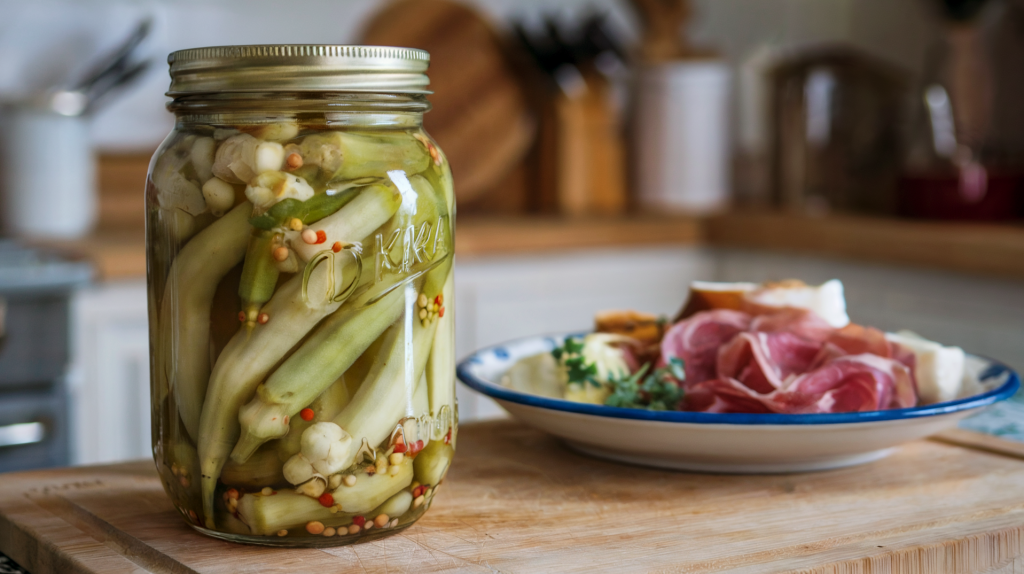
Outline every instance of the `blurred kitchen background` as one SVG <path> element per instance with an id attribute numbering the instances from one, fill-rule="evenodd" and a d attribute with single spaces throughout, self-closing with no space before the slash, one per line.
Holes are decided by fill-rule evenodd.
<path id="1" fill-rule="evenodd" d="M 853 320 L 891 330 L 903 329 L 1024 367 L 1024 0 L 478 0 L 108 1 L 2 0 L 0 26 L 0 249 L 0 471 L 37 466 L 107 462 L 150 456 L 143 188 L 149 157 L 174 123 L 165 108 L 168 52 L 196 46 L 271 43 L 371 43 L 430 49 L 434 109 L 425 122 L 452 162 L 459 204 L 457 354 L 524 335 L 588 327 L 596 310 L 627 307 L 671 316 L 681 305 L 691 280 L 843 279 Z M 501 415 L 495 404 L 459 386 L 461 420 Z M 1004 434 L 1021 437 L 1014 418 L 1008 417 Z"/>

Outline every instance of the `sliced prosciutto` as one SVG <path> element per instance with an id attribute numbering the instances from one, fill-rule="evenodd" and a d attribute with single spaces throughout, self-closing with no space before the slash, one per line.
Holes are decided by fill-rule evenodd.
<path id="1" fill-rule="evenodd" d="M 749 329 L 751 318 L 747 313 L 730 310 L 714 310 L 699 313 L 672 326 L 666 333 L 661 344 L 662 362 L 666 363 L 673 357 L 681 359 L 685 362 L 686 385 L 691 386 L 706 380 L 717 378 L 717 360 L 719 348 L 740 333 Z"/>
<path id="2" fill-rule="evenodd" d="M 762 393 L 769 393 L 782 388 L 789 377 L 806 372 L 817 358 L 823 346 L 822 344 L 807 340 L 788 332 L 770 333 L 740 333 L 720 349 L 718 354 L 717 371 L 718 377 L 735 379 L 752 390 Z"/>
<path id="3" fill-rule="evenodd" d="M 853 324 L 837 329 L 832 327 L 813 312 L 801 309 L 784 309 L 754 316 L 741 311 L 719 309 L 698 313 L 670 328 L 661 343 L 662 364 L 675 356 L 685 361 L 686 389 L 683 405 L 685 410 L 721 413 L 824 413 L 869 411 L 913 407 L 917 402 L 913 357 L 897 351 L 880 330 Z"/>
<path id="4" fill-rule="evenodd" d="M 723 378 L 708 380 L 688 388 L 683 400 L 683 410 L 699 412 L 718 413 L 769 413 L 774 412 L 774 406 L 769 397 L 752 390 L 742 383 L 734 379 Z"/>
<path id="5" fill-rule="evenodd" d="M 837 331 L 823 319 L 811 311 L 803 309 L 788 308 L 767 314 L 759 315 L 752 318 L 750 330 L 758 332 L 766 332 L 771 333 L 786 332 L 811 341 L 825 341 Z"/>
<path id="6" fill-rule="evenodd" d="M 857 412 L 912 407 L 917 403 L 916 393 L 909 369 L 897 361 L 871 354 L 838 357 L 822 368 L 797 378 L 783 393 L 775 397 L 777 412 L 829 413 L 838 412 Z"/>
<path id="7" fill-rule="evenodd" d="M 839 357 L 821 368 L 798 377 L 785 387 L 765 393 L 750 388 L 749 384 L 733 378 L 725 377 L 703 382 L 689 389 L 684 401 L 685 410 L 721 413 L 773 413 L 792 414 L 858 412 L 913 407 L 916 403 L 916 391 L 908 368 L 897 361 L 870 354 Z"/>

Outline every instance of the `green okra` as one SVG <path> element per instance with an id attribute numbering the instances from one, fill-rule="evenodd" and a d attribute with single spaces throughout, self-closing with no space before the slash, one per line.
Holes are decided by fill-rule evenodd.
<path id="1" fill-rule="evenodd" d="M 326 526 L 338 526 L 350 524 L 354 515 L 346 513 L 332 513 L 315 499 L 288 489 L 282 489 L 267 497 L 259 493 L 247 493 L 239 498 L 237 513 L 243 523 L 247 525 L 252 535 L 272 536 L 282 530 L 288 531 L 294 529 L 303 532 L 306 524 L 311 521 L 320 521 Z"/>
<path id="2" fill-rule="evenodd" d="M 241 300 L 243 313 L 246 327 L 251 330 L 256 324 L 260 308 L 272 297 L 276 288 L 280 273 L 273 256 L 274 246 L 280 244 L 283 235 L 255 229 L 250 239 L 244 262 L 238 293 Z"/>
<path id="3" fill-rule="evenodd" d="M 416 301 L 420 293 L 412 288 L 412 301 L 408 301 L 417 267 L 412 267 L 407 275 L 388 275 L 400 279 L 387 289 L 383 289 L 389 282 L 376 283 L 370 290 L 351 300 L 343 311 L 334 315 L 262 385 L 258 386 L 255 398 L 238 412 L 242 433 L 230 456 L 234 461 L 243 462 L 264 442 L 283 436 L 289 432 L 289 425 L 297 413 L 328 385 L 347 370 L 365 350 L 398 316 L 404 305 L 408 323 L 415 323 L 424 339 L 409 350 L 416 355 L 413 383 L 423 374 L 434 330 L 421 325 L 416 313 Z M 439 201 L 424 178 L 414 177 L 410 183 L 417 196 L 417 210 L 408 214 L 400 210 L 396 226 L 399 230 L 418 213 L 428 222 L 435 221 L 445 212 L 445 204 Z M 451 268 L 450 253 L 446 252 L 433 252 L 433 259 L 421 262 L 418 267 L 426 271 L 422 290 L 432 298 L 440 293 Z M 396 355 L 390 360 L 404 362 L 405 347 L 398 346 L 389 351 Z M 381 429 L 376 427 L 369 433 L 370 445 L 377 445 Z M 338 423 L 358 440 L 362 427 L 352 429 Z M 359 426 L 366 422 L 366 417 L 349 414 Z M 385 387 L 390 381 L 385 380 L 374 383 Z M 386 424 L 391 424 L 391 417 L 382 417 Z M 394 373 L 374 375 L 386 378 Z"/>
<path id="4" fill-rule="evenodd" d="M 248 232 L 247 218 L 253 206 L 246 201 L 198 234 L 184 246 L 172 264 L 162 298 L 159 323 L 161 340 L 171 347 L 157 354 L 157 370 L 166 376 L 182 420 L 190 436 L 195 440 L 198 435 L 199 419 L 210 373 L 209 330 L 211 305 L 218 283 L 243 258 Z"/>
<path id="5" fill-rule="evenodd" d="M 221 482 L 229 486 L 259 489 L 266 486 L 283 485 L 287 484 L 283 474 L 283 464 L 287 457 L 282 460 L 282 452 L 268 444 L 266 448 L 261 448 L 243 464 L 228 460 L 221 472 Z"/>
<path id="6" fill-rule="evenodd" d="M 382 505 L 396 494 L 409 486 L 413 479 L 413 461 L 407 460 L 397 466 L 398 470 L 395 474 L 381 473 L 371 475 L 364 473 L 356 474 L 356 483 L 352 486 L 343 485 L 331 492 L 335 503 L 341 506 L 341 512 L 332 513 L 317 500 L 291 490 L 279 490 L 274 495 L 246 494 L 239 499 L 238 513 L 255 535 L 273 535 L 280 531 L 304 527 L 310 521 L 320 521 L 326 526 L 351 525 L 353 516 L 362 515 Z"/>
<path id="7" fill-rule="evenodd" d="M 401 418 L 416 415 L 411 412 L 416 389 L 423 375 L 436 328 L 436 321 L 422 322 L 410 312 L 418 296 L 418 291 L 413 283 L 406 283 L 402 291 L 405 297 L 406 313 L 404 319 L 390 329 L 381 347 L 381 356 L 369 373 L 350 403 L 333 421 L 357 441 L 365 439 L 370 446 L 377 446 L 388 438 Z M 432 273 L 428 273 L 425 283 L 430 281 Z M 443 273 L 447 274 L 448 266 L 442 266 Z"/>
<path id="8" fill-rule="evenodd" d="M 314 412 L 314 418 L 310 421 L 306 421 L 300 417 L 293 417 L 289 425 L 288 433 L 279 440 L 271 442 L 257 450 L 253 457 L 268 446 L 275 448 L 282 464 L 292 456 L 301 452 L 301 435 L 308 428 L 318 422 L 332 420 L 347 405 L 351 397 L 346 379 L 347 373 L 338 379 L 309 404 L 309 408 Z"/>
<path id="9" fill-rule="evenodd" d="M 293 347 L 321 320 L 339 307 L 340 303 L 316 300 L 316 304 L 307 304 L 302 295 L 302 277 L 296 276 L 281 286 L 262 310 L 269 318 L 267 324 L 258 326 L 251 331 L 240 330 L 230 341 L 221 353 L 213 369 L 200 420 L 198 444 L 201 463 L 205 521 L 213 528 L 213 494 L 226 458 L 238 437 L 239 431 L 237 415 L 239 407 L 252 397 L 256 387 Z M 314 277 L 321 284 L 326 282 L 325 270 Z"/>
<path id="10" fill-rule="evenodd" d="M 402 290 L 394 290 L 368 308 L 349 306 L 335 313 L 321 326 L 257 389 L 255 397 L 238 412 L 242 430 L 241 437 L 230 455 L 234 461 L 243 463 L 261 445 L 267 441 L 285 436 L 297 414 L 336 381 L 360 356 L 401 314 L 403 299 Z"/>
<path id="11" fill-rule="evenodd" d="M 396 188 L 390 185 L 375 184 L 364 188 L 360 188 L 356 196 L 336 212 L 310 225 L 309 229 L 318 232 L 322 231 L 327 241 L 323 244 L 306 244 L 295 231 L 295 237 L 290 244 L 298 256 L 304 261 L 309 261 L 324 249 L 328 249 L 336 242 L 354 243 L 362 241 L 375 230 L 389 221 L 399 209 L 402 203 L 402 197 Z"/>
<path id="12" fill-rule="evenodd" d="M 449 311 L 437 319 L 438 324 L 434 342 L 431 348 L 426 370 L 427 385 L 429 396 L 429 412 L 434 417 L 440 417 L 443 406 L 448 406 L 450 411 L 455 407 L 455 364 L 454 357 L 455 335 L 455 315 Z M 454 268 L 449 274 L 442 289 L 442 305 L 451 306 L 454 299 Z M 446 429 L 439 429 L 446 433 Z"/>
<path id="13" fill-rule="evenodd" d="M 422 484 L 434 486 L 438 485 L 444 478 L 451 463 L 454 453 L 453 447 L 442 440 L 432 440 L 427 445 L 416 457 L 414 461 L 415 479 Z"/>
<path id="14" fill-rule="evenodd" d="M 398 492 L 408 487 L 413 479 L 413 466 L 412 461 L 408 457 L 399 464 L 389 467 L 389 471 L 384 473 L 367 474 L 363 473 L 356 474 L 356 482 L 353 486 L 341 485 L 332 492 L 335 504 L 340 505 L 343 512 L 358 514 L 366 513 L 378 507 Z"/>
<path id="15" fill-rule="evenodd" d="M 410 508 L 414 498 L 409 490 L 401 490 L 386 501 L 374 511 L 377 514 L 384 514 L 391 518 L 396 518 L 405 514 Z"/>
<path id="16" fill-rule="evenodd" d="M 344 284 L 360 277 L 358 270 L 362 260 L 356 258 L 336 267 L 342 276 L 328 274 L 328 265 L 321 265 L 305 276 L 297 276 L 281 286 L 262 310 L 269 318 L 267 324 L 258 326 L 250 332 L 239 331 L 221 353 L 212 373 L 200 420 L 198 441 L 202 471 L 202 486 L 204 518 L 209 527 L 214 528 L 214 491 L 224 463 L 239 437 L 240 429 L 238 418 L 239 408 L 254 395 L 257 386 L 267 375 L 322 319 L 337 310 L 342 302 L 334 298 L 323 299 L 321 295 L 329 284 Z M 356 199 L 329 218 L 339 227 L 355 231 L 348 236 L 353 243 L 360 241 L 377 226 L 367 228 L 365 220 L 374 218 L 382 209 L 375 202 L 392 202 L 393 190 L 382 195 L 375 193 L 372 186 L 359 194 Z"/>
<path id="17" fill-rule="evenodd" d="M 292 219 L 297 219 L 307 225 L 318 222 L 324 218 L 333 214 L 349 203 L 359 194 L 360 188 L 375 183 L 380 178 L 364 178 L 329 190 L 325 193 L 319 193 L 307 200 L 303 201 L 293 198 L 287 198 L 275 204 L 263 214 L 250 219 L 250 224 L 259 229 L 268 230 L 284 226 Z"/>
<path id="18" fill-rule="evenodd" d="M 305 165 L 316 165 L 334 180 L 350 180 L 371 176 L 375 177 L 392 170 L 401 170 L 411 175 L 424 171 L 430 165 L 430 157 L 420 142 L 407 132 L 397 132 L 385 134 L 363 134 L 351 132 L 334 131 L 306 136 L 300 145 L 300 151 Z"/>

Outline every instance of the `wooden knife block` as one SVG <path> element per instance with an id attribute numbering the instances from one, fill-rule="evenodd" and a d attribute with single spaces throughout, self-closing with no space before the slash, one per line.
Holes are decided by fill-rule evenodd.
<path id="1" fill-rule="evenodd" d="M 609 86 L 603 77 L 587 77 L 588 90 L 574 99 L 560 92 L 548 98 L 544 106 L 538 153 L 538 173 L 537 204 L 540 211 L 575 216 L 598 215 L 618 215 L 626 210 L 628 203 L 623 140 L 619 123 L 610 102 Z"/>

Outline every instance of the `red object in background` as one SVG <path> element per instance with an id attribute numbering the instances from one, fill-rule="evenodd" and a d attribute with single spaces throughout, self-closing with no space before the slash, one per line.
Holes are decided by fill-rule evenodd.
<path id="1" fill-rule="evenodd" d="M 1020 173 L 993 172 L 979 167 L 969 172 L 955 173 L 951 172 L 922 175 L 905 175 L 900 178 L 898 196 L 900 214 L 907 217 L 931 219 L 989 221 L 1014 219 L 1021 216 L 1024 208 L 1024 176 Z"/>

